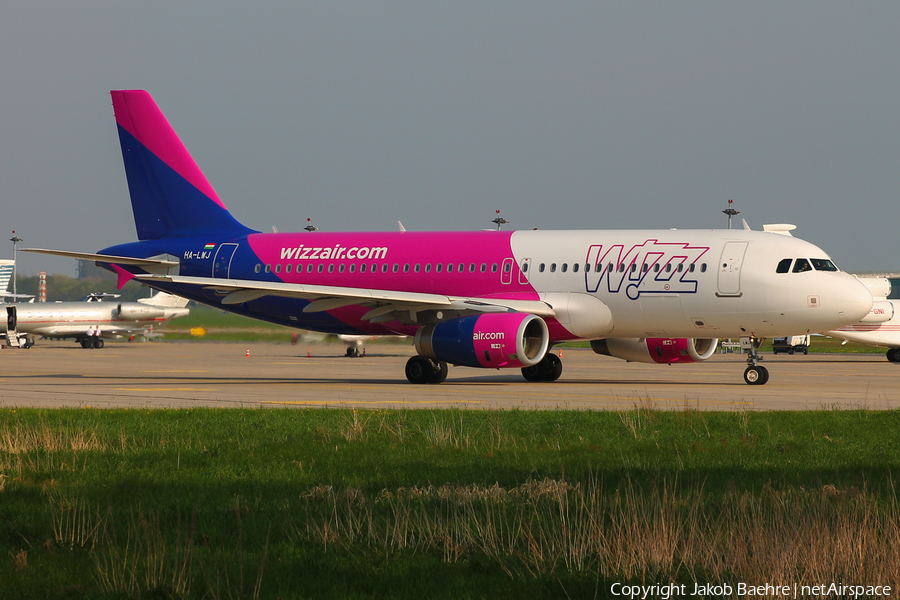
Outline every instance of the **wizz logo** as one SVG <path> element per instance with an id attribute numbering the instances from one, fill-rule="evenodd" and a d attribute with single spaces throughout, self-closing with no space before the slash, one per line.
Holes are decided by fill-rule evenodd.
<path id="1" fill-rule="evenodd" d="M 693 247 L 685 243 L 661 243 L 654 238 L 625 250 L 626 246 L 620 244 L 607 246 L 591 245 L 588 250 L 587 263 L 590 267 L 585 273 L 586 290 L 590 293 L 596 293 L 605 280 L 609 293 L 619 293 L 624 285 L 627 297 L 634 300 L 644 293 L 696 293 L 698 284 L 694 276 L 697 262 L 709 247 Z"/>

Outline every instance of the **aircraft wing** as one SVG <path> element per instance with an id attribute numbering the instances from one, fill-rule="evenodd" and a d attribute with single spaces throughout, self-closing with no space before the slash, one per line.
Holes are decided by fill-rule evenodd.
<path id="1" fill-rule="evenodd" d="M 212 290 L 222 296 L 221 303 L 228 305 L 252 301 L 267 296 L 289 297 L 310 300 L 310 304 L 304 307 L 304 312 L 321 312 L 352 305 L 370 306 L 372 309 L 361 318 L 376 323 L 399 319 L 411 323 L 417 323 L 416 314 L 426 311 L 445 311 L 454 315 L 490 312 L 522 312 L 544 317 L 552 317 L 557 315 L 550 305 L 543 301 L 508 299 L 459 297 L 425 293 L 318 285 L 314 285 L 184 276 L 139 275 L 135 278 L 152 286 L 156 282 L 164 282 L 201 287 Z"/>

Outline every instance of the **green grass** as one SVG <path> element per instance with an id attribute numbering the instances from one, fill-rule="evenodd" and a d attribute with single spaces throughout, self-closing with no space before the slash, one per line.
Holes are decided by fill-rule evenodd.
<path id="1" fill-rule="evenodd" d="M 661 411 L 639 405 L 632 410 L 615 412 L 263 410 L 0 410 L 0 598 L 260 597 L 265 598 L 499 598 L 604 597 L 608 583 L 660 577 L 674 581 L 702 580 L 706 577 L 788 577 L 764 569 L 794 569 L 838 578 L 847 572 L 873 577 L 900 572 L 900 513 L 891 475 L 900 460 L 900 411 L 733 412 Z M 800 543 L 841 549 L 852 531 L 854 552 L 840 551 L 807 565 L 809 552 L 794 553 L 807 562 L 794 566 L 783 554 Z M 852 565 L 832 558 L 837 555 L 857 557 Z M 743 536 L 741 545 L 727 542 L 734 535 Z M 783 540 L 771 531 L 790 532 Z"/>

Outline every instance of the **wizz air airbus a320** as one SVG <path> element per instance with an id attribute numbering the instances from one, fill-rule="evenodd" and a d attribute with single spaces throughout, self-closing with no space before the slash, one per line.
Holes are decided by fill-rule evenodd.
<path id="1" fill-rule="evenodd" d="M 135 277 L 144 284 L 216 307 L 282 325 L 335 334 L 414 336 L 417 354 L 406 364 L 406 376 L 412 383 L 440 383 L 447 376 L 447 364 L 486 368 L 520 368 L 527 381 L 554 381 L 563 372 L 560 358 L 547 351 L 558 342 L 589 339 L 595 352 L 624 359 L 673 364 L 706 360 L 722 337 L 750 338 L 754 345 L 743 377 L 748 384 L 765 384 L 769 372 L 758 363 L 757 348 L 762 337 L 832 330 L 861 320 L 873 305 L 872 295 L 858 280 L 838 270 L 823 249 L 794 237 L 743 230 L 703 230 L 260 233 L 234 220 L 147 91 L 111 92 L 139 241 L 106 248 L 97 254 L 43 251 L 90 260 L 118 273 L 120 286 Z M 802 258 L 812 266 L 804 272 L 784 272 L 780 265 Z"/>

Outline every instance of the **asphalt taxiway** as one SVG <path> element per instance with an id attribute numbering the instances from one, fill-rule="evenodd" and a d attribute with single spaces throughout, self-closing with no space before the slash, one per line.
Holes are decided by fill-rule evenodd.
<path id="1" fill-rule="evenodd" d="M 182 408 L 187 407 L 304 407 L 526 409 L 618 409 L 651 405 L 660 409 L 767 410 L 837 408 L 891 409 L 900 407 L 900 365 L 889 363 L 882 354 L 764 355 L 771 378 L 765 386 L 749 386 L 743 382 L 744 354 L 722 354 L 700 364 L 664 366 L 629 363 L 597 355 L 587 349 L 563 349 L 564 375 L 555 383 L 527 383 L 517 370 L 484 370 L 452 366 L 447 380 L 439 385 L 412 385 L 405 380 L 404 367 L 413 347 L 398 344 L 369 346 L 366 357 L 346 358 L 342 344 L 296 345 L 199 342 L 109 343 L 101 350 L 85 350 L 73 343 L 40 341 L 33 349 L 3 349 L 0 353 L 0 407 Z"/>

